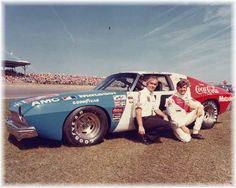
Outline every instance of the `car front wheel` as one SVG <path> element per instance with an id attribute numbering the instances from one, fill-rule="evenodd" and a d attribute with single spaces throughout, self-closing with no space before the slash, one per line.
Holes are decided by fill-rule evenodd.
<path id="1" fill-rule="evenodd" d="M 68 117 L 65 122 L 64 127 L 64 134 L 65 138 L 71 145 L 76 146 L 80 146 L 91 145 L 101 143 L 107 131 L 108 127 L 108 123 L 106 115 L 103 110 L 97 107 L 93 106 L 87 106 L 85 107 L 81 107 L 74 110 Z"/>
<path id="2" fill-rule="evenodd" d="M 216 102 L 215 102 L 211 100 L 209 101 L 207 101 L 203 103 L 205 114 L 203 122 L 202 128 L 209 129 L 209 128 L 213 128 L 216 121 L 217 121 L 218 115 L 218 110 Z"/>

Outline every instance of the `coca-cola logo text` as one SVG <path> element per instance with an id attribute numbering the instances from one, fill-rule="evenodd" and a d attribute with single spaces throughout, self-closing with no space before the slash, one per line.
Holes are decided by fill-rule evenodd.
<path id="1" fill-rule="evenodd" d="M 196 93 L 199 94 L 212 94 L 219 93 L 219 92 L 214 86 L 210 86 L 208 85 L 206 86 L 202 85 L 204 86 L 196 85 L 195 88 Z"/>

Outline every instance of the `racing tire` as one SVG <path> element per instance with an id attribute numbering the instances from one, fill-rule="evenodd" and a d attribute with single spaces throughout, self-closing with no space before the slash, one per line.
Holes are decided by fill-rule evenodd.
<path id="1" fill-rule="evenodd" d="M 75 146 L 85 146 L 97 144 L 102 142 L 104 137 L 107 132 L 108 128 L 108 122 L 107 117 L 105 113 L 101 108 L 93 106 L 87 106 L 85 107 L 81 107 L 74 110 L 68 117 L 65 122 L 64 127 L 64 136 L 67 142 L 72 145 Z"/>
<path id="2" fill-rule="evenodd" d="M 207 101 L 206 100 L 203 104 L 205 113 L 203 122 L 202 127 L 204 129 L 208 129 L 213 128 L 218 118 L 218 108 L 216 102 L 215 102 L 211 100 Z"/>

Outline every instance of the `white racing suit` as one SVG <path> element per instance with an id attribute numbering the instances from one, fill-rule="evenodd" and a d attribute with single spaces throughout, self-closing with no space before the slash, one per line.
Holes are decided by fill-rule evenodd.
<path id="1" fill-rule="evenodd" d="M 197 117 L 195 108 L 200 106 L 203 110 L 203 107 L 201 103 L 197 101 L 193 100 L 191 96 L 187 94 L 183 96 L 178 93 L 177 93 L 167 98 L 166 102 L 166 106 L 167 112 L 171 119 L 172 127 L 174 133 L 177 138 L 183 142 L 189 142 L 191 139 L 191 135 L 183 131 L 180 127 L 184 125 L 187 126 L 194 122 L 195 121 L 194 127 L 193 128 L 193 132 L 194 134 L 198 133 L 201 128 L 204 116 L 204 110 L 200 117 Z"/>

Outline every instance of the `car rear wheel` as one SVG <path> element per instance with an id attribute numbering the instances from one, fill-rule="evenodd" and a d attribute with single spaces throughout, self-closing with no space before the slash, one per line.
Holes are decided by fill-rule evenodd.
<path id="1" fill-rule="evenodd" d="M 218 115 L 218 111 L 217 104 L 213 101 L 207 101 L 203 103 L 205 114 L 203 122 L 202 128 L 209 129 L 209 128 L 213 128 L 216 121 L 217 121 Z"/>
<path id="2" fill-rule="evenodd" d="M 101 143 L 107 131 L 108 127 L 108 123 L 106 115 L 103 110 L 97 107 L 93 106 L 87 106 L 85 107 L 81 107 L 74 110 L 68 117 L 65 122 L 64 127 L 64 134 L 65 138 L 71 145 L 76 146 L 80 146 L 91 145 Z"/>

